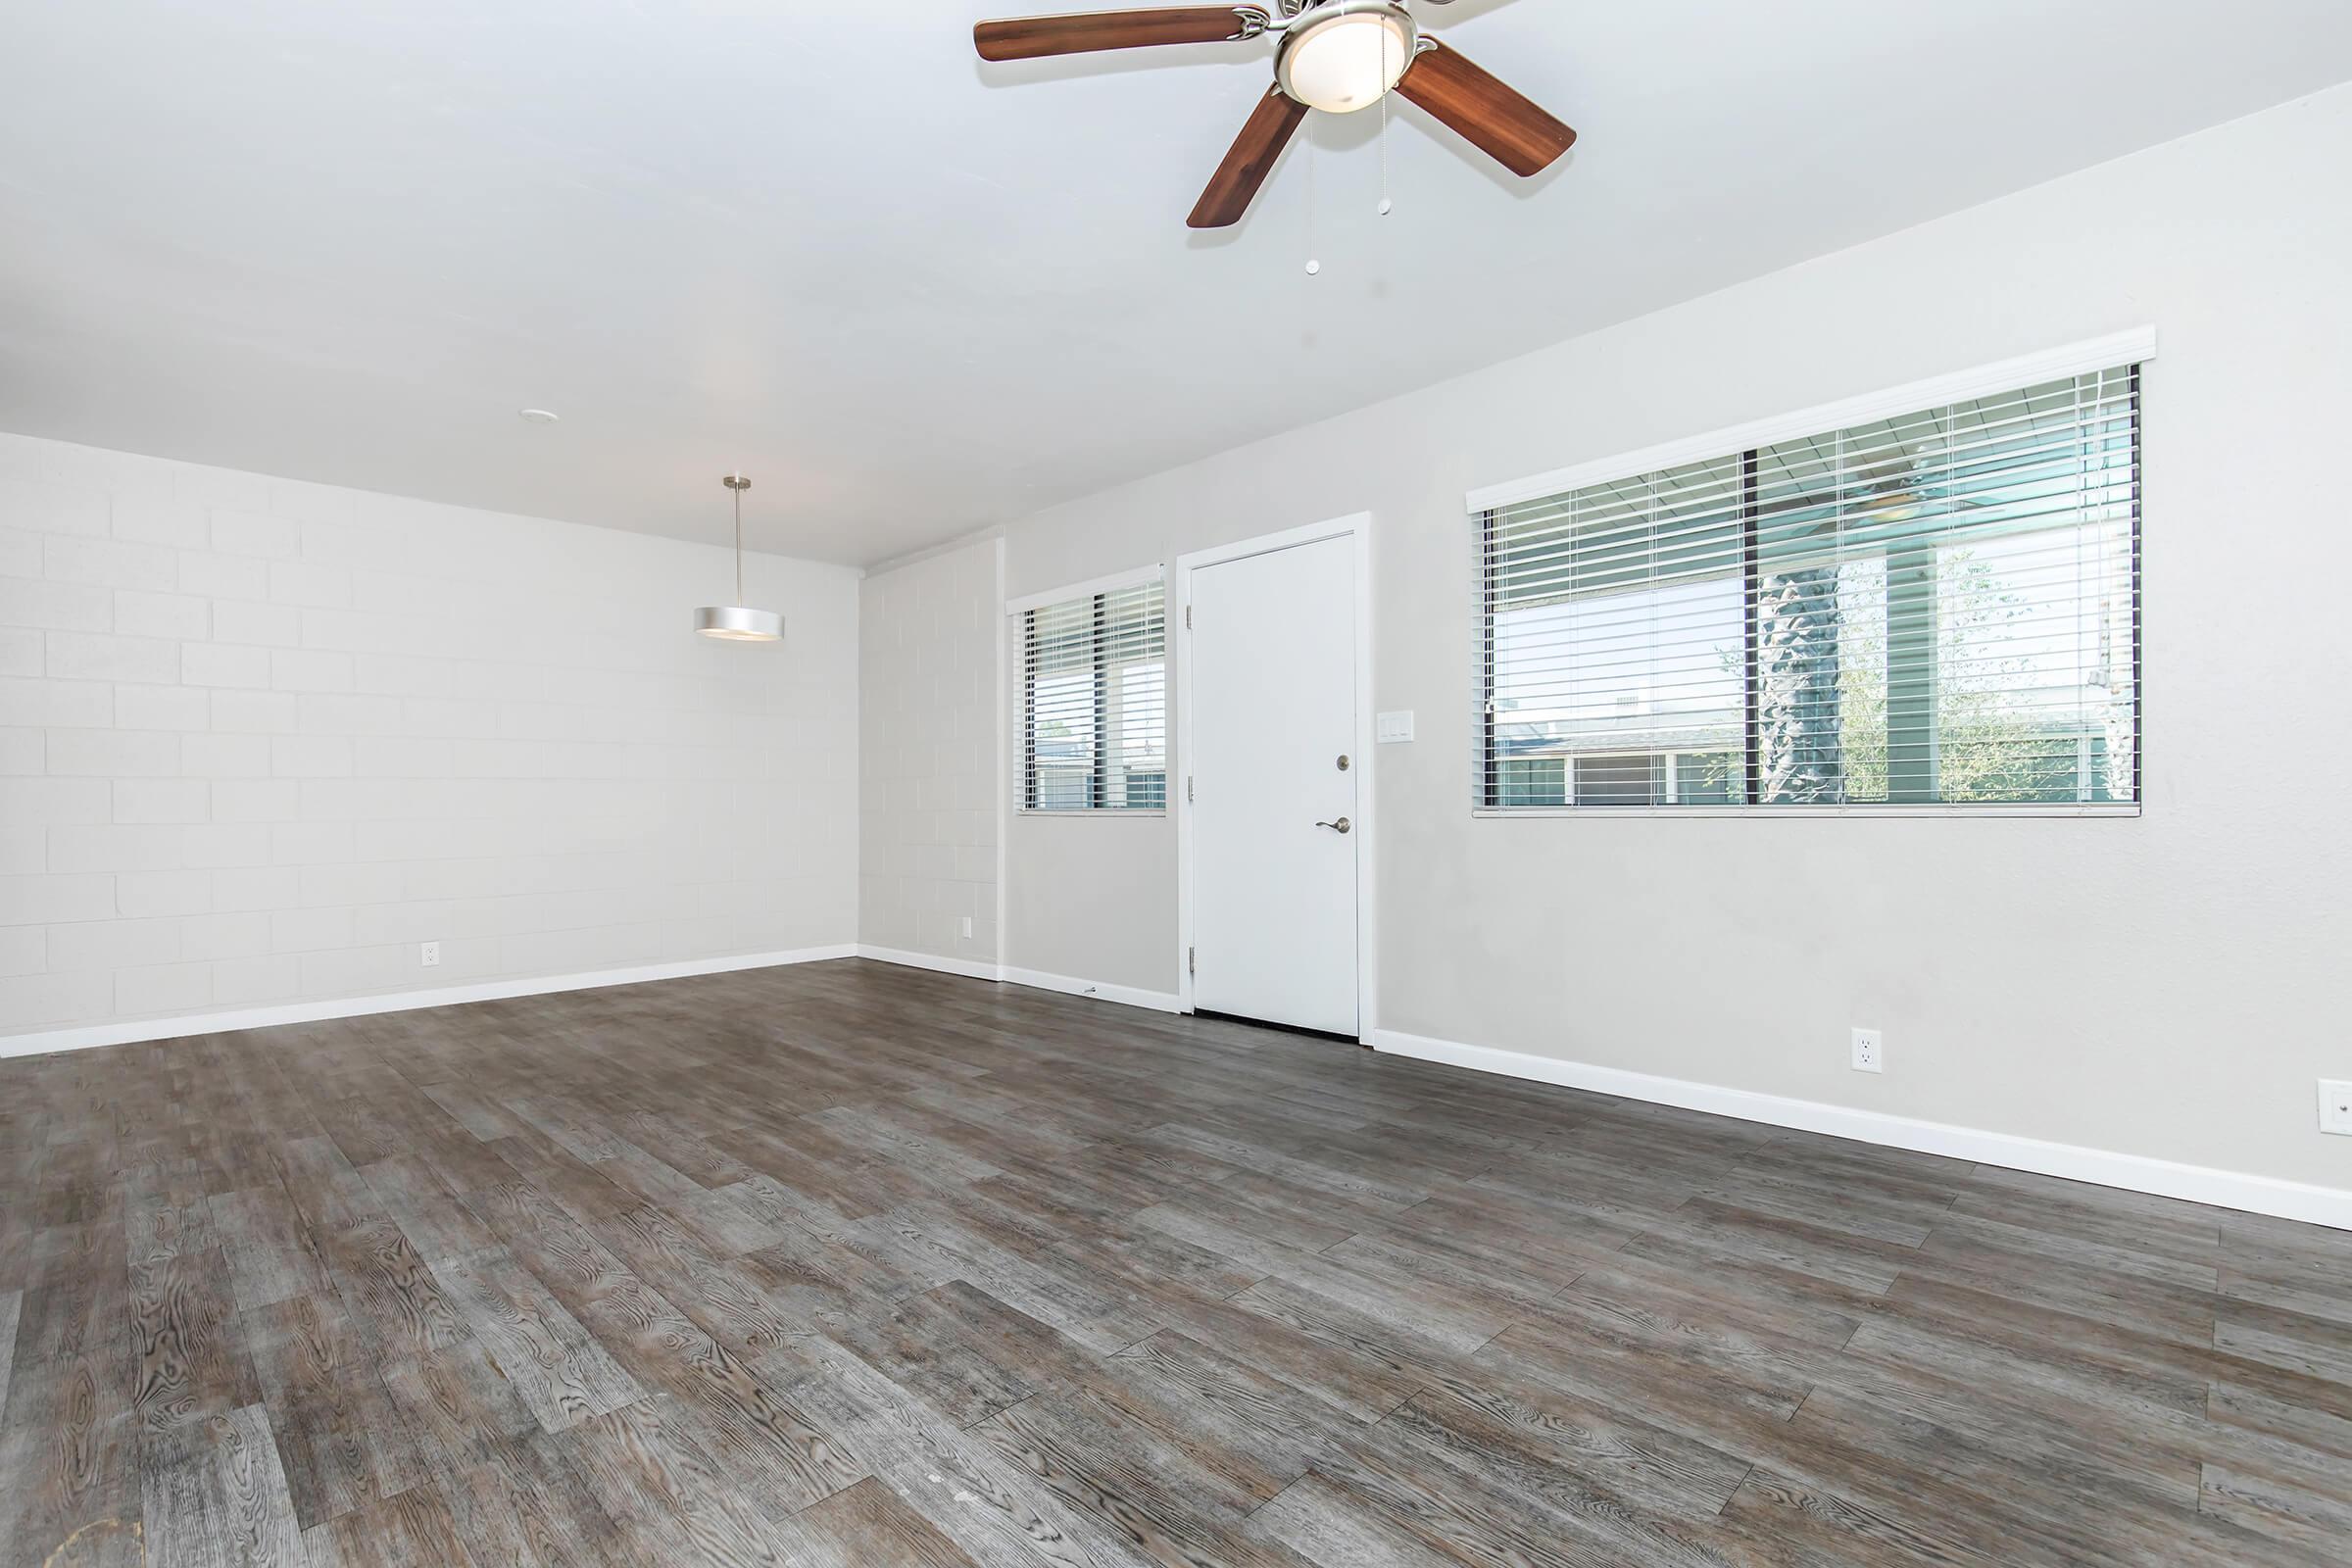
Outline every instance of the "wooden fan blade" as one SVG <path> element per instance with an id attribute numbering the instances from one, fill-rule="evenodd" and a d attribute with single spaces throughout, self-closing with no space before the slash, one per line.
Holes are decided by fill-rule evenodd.
<path id="1" fill-rule="evenodd" d="M 1260 28 L 1267 18 L 1253 8 L 1210 5 L 1033 17 L 977 23 L 973 40 L 982 59 L 1004 61 L 1158 45 L 1222 41 L 1250 36 L 1251 26 L 1243 12 L 1252 12 Z"/>
<path id="2" fill-rule="evenodd" d="M 1308 109 L 1276 89 L 1261 99 L 1224 159 L 1187 220 L 1190 228 L 1227 227 L 1241 220 L 1271 171 L 1273 164 L 1305 117 Z"/>
<path id="3" fill-rule="evenodd" d="M 1418 55 L 1397 84 L 1396 90 L 1521 176 L 1531 176 L 1550 166 L 1575 143 L 1575 130 L 1457 52 L 1441 44 Z"/>

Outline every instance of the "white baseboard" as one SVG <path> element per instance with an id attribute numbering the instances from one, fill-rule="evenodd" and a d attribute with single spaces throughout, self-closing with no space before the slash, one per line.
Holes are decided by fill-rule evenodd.
<path id="1" fill-rule="evenodd" d="M 1466 1068 L 1864 1142 L 2352 1231 L 2352 1191 L 2326 1187 L 2018 1136 L 1381 1029 L 1373 1038 L 1376 1050 Z"/>
<path id="2" fill-rule="evenodd" d="M 856 950 L 856 956 L 866 959 L 994 982 L 1001 979 L 1000 967 L 993 961 L 955 957 L 874 946 L 860 943 Z"/>
<path id="3" fill-rule="evenodd" d="M 1086 997 L 1162 1012 L 1177 1013 L 1184 1011 L 1183 1001 L 1176 995 L 1057 975 L 1032 970 L 1008 967 L 1002 972 L 1004 982 L 1061 993 Z"/>
<path id="4" fill-rule="evenodd" d="M 1091 998 L 1162 1012 L 1183 1012 L 1181 998 L 1169 994 L 973 960 L 860 944 L 857 950 L 858 956 L 893 964 Z"/>
<path id="5" fill-rule="evenodd" d="M 424 991 L 388 993 L 136 1020 L 0 1037 L 0 1058 L 357 1016 L 849 957 L 858 955 L 854 945 L 842 944 L 808 949 L 731 956 L 553 976 L 494 980 Z"/>
<path id="6" fill-rule="evenodd" d="M 990 981 L 1019 984 L 1168 1012 L 1182 1011 L 1180 1000 L 1171 995 L 1023 970 L 1001 969 L 995 964 L 856 944 L 840 944 L 797 950 L 740 955 L 551 976 L 501 979 L 435 989 L 308 1001 L 124 1021 L 0 1036 L 0 1059 L 115 1045 L 268 1027 L 842 958 L 858 957 Z"/>

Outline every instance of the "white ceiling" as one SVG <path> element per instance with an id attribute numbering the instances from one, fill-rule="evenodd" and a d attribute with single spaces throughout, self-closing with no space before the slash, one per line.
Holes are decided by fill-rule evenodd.
<path id="1" fill-rule="evenodd" d="M 1240 228 L 1195 235 L 1182 220 L 1269 76 L 1262 42 L 990 67 L 972 56 L 970 22 L 1033 8 L 985 0 L 111 0 L 10 8 L 0 23 L 0 428 L 366 488 L 714 541 L 726 537 L 725 469 L 754 474 L 746 524 L 757 547 L 863 564 L 1509 356 L 2352 77 L 2352 4 L 2321 0 L 1473 0 L 1417 6 L 1427 26 L 1573 123 L 1584 140 L 1547 174 L 1522 184 L 1401 104 L 1388 149 L 1396 214 L 1380 220 L 1379 113 L 1314 118 Z M 560 411 L 559 426 L 519 421 L 521 406 Z"/>

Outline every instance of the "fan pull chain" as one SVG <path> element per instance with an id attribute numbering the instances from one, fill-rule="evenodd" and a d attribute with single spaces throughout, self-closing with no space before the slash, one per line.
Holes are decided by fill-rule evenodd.
<path id="1" fill-rule="evenodd" d="M 1306 245 L 1309 255 L 1303 269 L 1309 277 L 1320 275 L 1321 263 L 1315 256 L 1315 176 L 1316 163 L 1315 144 L 1310 122 L 1305 138 L 1305 212 Z"/>
<path id="2" fill-rule="evenodd" d="M 1382 93 L 1380 99 L 1381 121 L 1379 137 L 1381 164 L 1381 196 L 1377 210 L 1378 216 L 1387 217 L 1395 208 L 1390 193 L 1389 130 L 1390 124 L 1390 101 L 1394 94 L 1393 89 Z M 1384 27 L 1382 34 L 1383 76 L 1385 81 L 1391 38 Z"/>

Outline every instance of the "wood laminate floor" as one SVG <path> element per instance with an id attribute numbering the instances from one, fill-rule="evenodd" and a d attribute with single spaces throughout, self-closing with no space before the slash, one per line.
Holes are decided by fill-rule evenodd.
<path id="1" fill-rule="evenodd" d="M 848 961 L 0 1062 L 0 1562 L 200 1564 L 2344 1564 L 2352 1538 L 2352 1235 L 1493 1078 L 1301 1038 Z"/>

